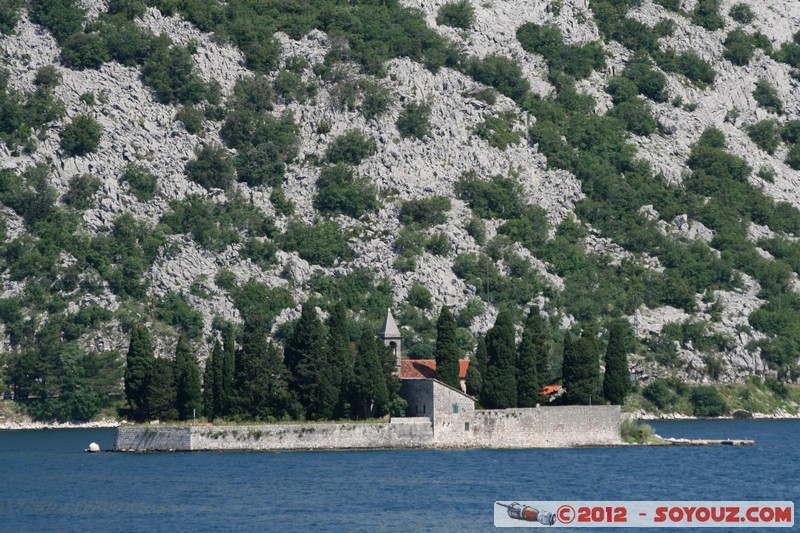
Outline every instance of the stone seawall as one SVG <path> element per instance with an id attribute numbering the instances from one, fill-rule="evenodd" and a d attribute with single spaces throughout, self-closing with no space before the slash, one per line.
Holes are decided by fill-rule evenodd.
<path id="1" fill-rule="evenodd" d="M 278 424 L 242 426 L 126 427 L 118 428 L 115 449 L 122 451 L 264 450 L 380 449 L 403 448 L 541 448 L 620 444 L 620 411 L 618 406 L 572 406 L 523 409 L 471 411 L 440 415 L 433 420 L 425 417 L 395 418 L 390 423 Z"/>

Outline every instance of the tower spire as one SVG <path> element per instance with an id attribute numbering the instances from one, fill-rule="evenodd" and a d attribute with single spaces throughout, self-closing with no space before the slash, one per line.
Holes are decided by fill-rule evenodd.
<path id="1" fill-rule="evenodd" d="M 379 335 L 384 340 L 384 345 L 390 347 L 396 359 L 396 367 L 395 371 L 396 375 L 400 376 L 401 358 L 401 335 L 391 311 L 392 310 L 388 308 L 386 317 Z"/>

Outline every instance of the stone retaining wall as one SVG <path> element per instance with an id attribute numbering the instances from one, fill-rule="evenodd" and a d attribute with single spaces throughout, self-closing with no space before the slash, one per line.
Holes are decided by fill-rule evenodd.
<path id="1" fill-rule="evenodd" d="M 537 448 L 619 444 L 620 410 L 618 406 L 568 406 L 500 410 L 466 411 L 452 414 L 438 414 L 433 421 L 428 417 L 396 418 L 390 423 L 292 424 L 278 424 L 243 426 L 130 427 L 118 428 L 115 448 L 120 451 L 269 450 L 430 448 L 470 447 L 475 448 Z"/>

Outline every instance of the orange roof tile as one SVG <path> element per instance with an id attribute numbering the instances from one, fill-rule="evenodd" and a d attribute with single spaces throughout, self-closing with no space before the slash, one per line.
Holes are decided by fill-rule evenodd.
<path id="1" fill-rule="evenodd" d="M 545 385 L 540 393 L 542 395 L 548 396 L 558 391 L 562 387 L 559 385 Z"/>
<path id="2" fill-rule="evenodd" d="M 406 379 L 431 379 L 435 378 L 436 362 L 434 359 L 423 359 L 413 360 L 405 359 L 401 361 L 400 377 Z M 459 379 L 465 379 L 470 360 L 462 359 L 459 362 Z"/>

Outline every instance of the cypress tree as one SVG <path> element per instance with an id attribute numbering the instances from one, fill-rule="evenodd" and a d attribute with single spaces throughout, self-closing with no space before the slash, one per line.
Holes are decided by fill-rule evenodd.
<path id="1" fill-rule="evenodd" d="M 494 326 L 487 332 L 485 341 L 488 358 L 486 372 L 484 376 L 481 403 L 486 408 L 507 408 L 516 406 L 517 400 L 515 336 L 510 314 L 506 311 L 501 311 L 498 315 Z"/>
<path id="2" fill-rule="evenodd" d="M 235 361 L 235 336 L 233 324 L 228 323 L 224 331 L 223 339 L 222 377 L 220 387 L 220 404 L 219 415 L 226 416 L 232 413 L 232 405 L 235 396 L 234 387 Z"/>
<path id="3" fill-rule="evenodd" d="M 358 351 L 353 370 L 353 378 L 349 387 L 349 395 L 357 417 L 366 419 L 384 413 L 389 401 L 389 393 L 387 388 L 378 346 L 374 336 L 369 332 L 365 330 L 358 343 Z"/>
<path id="4" fill-rule="evenodd" d="M 253 315 L 246 320 L 240 348 L 236 356 L 236 366 L 234 382 L 235 391 L 234 412 L 240 416 L 254 419 L 265 420 L 271 418 L 280 418 L 288 414 L 293 414 L 297 411 L 296 402 L 288 386 L 290 375 L 284 364 L 279 350 L 274 344 L 267 342 L 267 320 L 261 315 Z"/>
<path id="5" fill-rule="evenodd" d="M 223 360 L 222 347 L 218 340 L 215 340 L 211 354 L 207 360 L 204 371 L 203 388 L 203 407 L 206 418 L 210 421 L 222 413 L 221 404 L 221 371 Z"/>
<path id="6" fill-rule="evenodd" d="M 152 420 L 174 420 L 179 416 L 176 407 L 176 395 L 174 365 L 172 361 L 162 358 L 155 358 L 149 366 L 145 384 L 146 393 L 144 406 L 146 418 Z"/>
<path id="7" fill-rule="evenodd" d="M 539 354 L 547 351 L 547 339 L 543 321 L 537 306 L 531 306 L 523 331 L 521 341 L 517 350 L 517 406 L 522 407 L 534 407 L 538 401 L 538 394 L 541 388 L 537 371 L 536 361 Z"/>
<path id="8" fill-rule="evenodd" d="M 307 302 L 302 307 L 301 316 L 286 344 L 284 360 L 292 376 L 291 388 L 304 408 L 308 419 L 332 418 L 338 399 L 338 390 L 333 385 L 330 373 L 331 366 L 328 359 L 323 326 L 313 306 Z"/>
<path id="9" fill-rule="evenodd" d="M 574 340 L 567 332 L 564 342 L 563 385 L 566 390 L 565 399 L 566 403 L 585 405 L 599 402 L 599 364 L 597 344 L 593 330 L 587 328 L 578 340 Z"/>
<path id="10" fill-rule="evenodd" d="M 614 322 L 609 329 L 609 339 L 605 357 L 605 371 L 603 383 L 603 394 L 610 403 L 616 405 L 622 405 L 629 388 L 630 381 L 625 343 L 625 326 L 619 322 Z"/>
<path id="11" fill-rule="evenodd" d="M 435 353 L 436 365 L 436 379 L 450 386 L 460 390 L 459 367 L 459 349 L 456 340 L 456 323 L 452 314 L 448 308 L 443 306 L 436 324 L 437 334 Z"/>
<path id="12" fill-rule="evenodd" d="M 352 378 L 353 366 L 353 359 L 350 347 L 347 320 L 347 308 L 341 300 L 335 306 L 330 316 L 329 322 L 328 350 L 330 361 L 330 372 L 332 385 L 339 391 L 339 401 L 334 412 L 334 418 L 342 418 L 349 410 L 347 399 L 346 389 Z"/>
<path id="13" fill-rule="evenodd" d="M 179 420 L 187 420 L 193 417 L 198 412 L 202 412 L 202 393 L 199 368 L 196 357 L 185 338 L 180 336 L 176 348 L 175 363 L 176 397 Z"/>
<path id="14" fill-rule="evenodd" d="M 124 376 L 125 392 L 127 400 L 134 418 L 141 420 L 146 417 L 145 400 L 147 393 L 147 376 L 155 358 L 148 330 L 143 324 L 139 324 L 133 329 L 126 359 L 126 367 Z"/>
<path id="15" fill-rule="evenodd" d="M 547 328 L 547 322 L 543 317 L 541 322 L 545 338 L 543 344 L 541 345 L 542 349 L 536 352 L 536 370 L 540 389 L 546 385 L 551 384 L 555 378 L 553 374 L 552 365 L 552 354 L 549 339 L 548 341 L 549 334 Z"/>
<path id="16" fill-rule="evenodd" d="M 470 358 L 470 363 L 467 371 L 466 380 L 466 393 L 476 398 L 480 397 L 483 381 L 482 372 L 485 372 L 486 360 L 487 355 L 484 337 L 480 337 L 477 346 L 476 351 Z"/>

